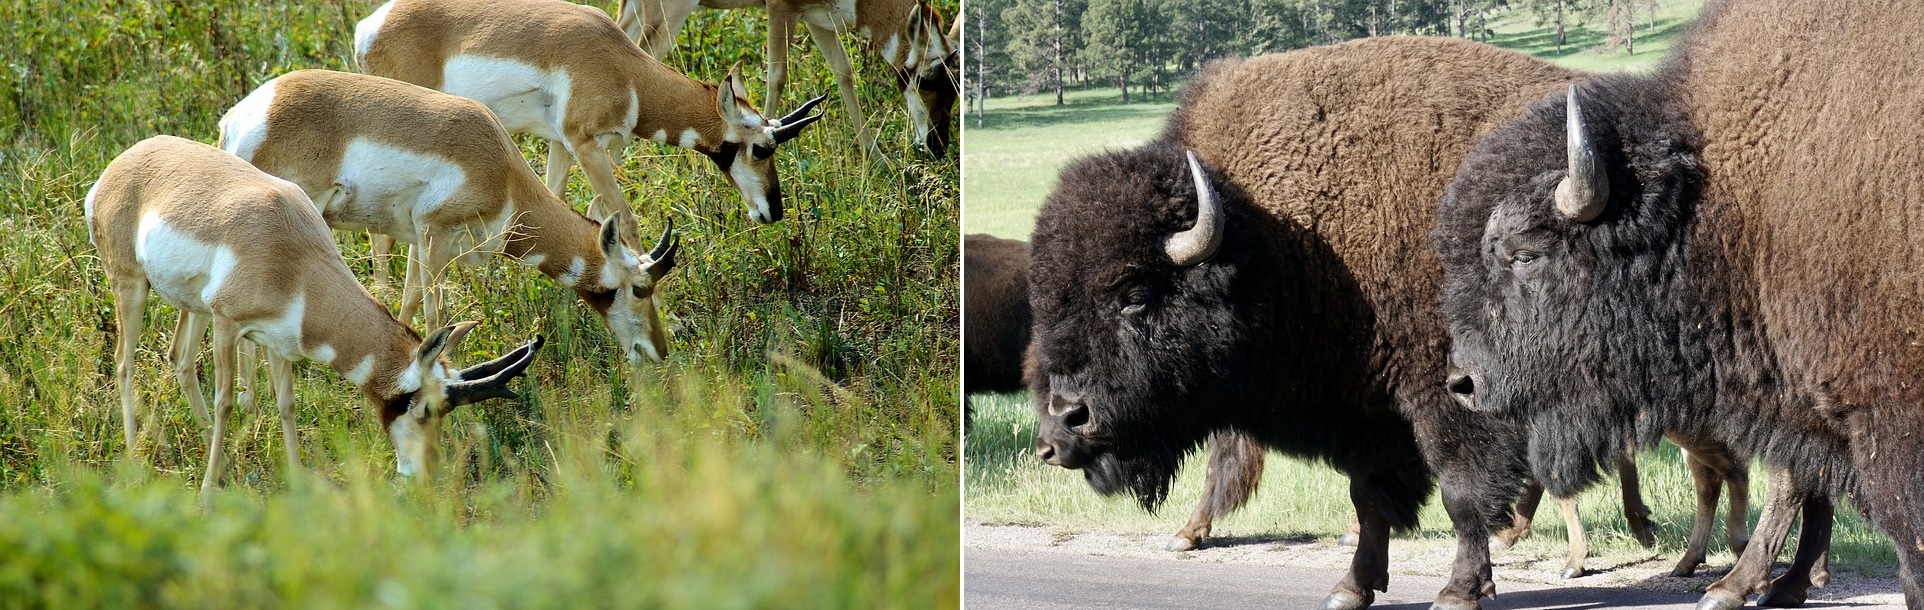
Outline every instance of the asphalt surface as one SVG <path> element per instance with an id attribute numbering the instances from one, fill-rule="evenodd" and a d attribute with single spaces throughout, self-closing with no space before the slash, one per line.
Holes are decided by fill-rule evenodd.
<path id="1" fill-rule="evenodd" d="M 964 605 L 971 610 L 1011 609 L 1042 610 L 1077 608 L 1129 609 L 1276 608 L 1315 608 L 1343 574 L 1333 570 L 1279 566 L 1095 556 L 1060 553 L 967 548 L 964 557 Z M 1626 609 L 1693 609 L 1699 595 L 1592 587 L 1555 588 L 1505 582 L 1496 599 L 1483 602 L 1485 610 L 1622 608 Z M 1444 578 L 1392 574 L 1388 593 L 1378 593 L 1373 609 L 1425 609 L 1444 584 Z M 1812 602 L 1807 608 L 1827 606 Z"/>

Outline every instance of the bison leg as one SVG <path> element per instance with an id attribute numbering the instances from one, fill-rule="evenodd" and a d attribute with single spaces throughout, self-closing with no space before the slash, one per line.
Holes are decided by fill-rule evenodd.
<path id="1" fill-rule="evenodd" d="M 1337 539 L 1338 546 L 1352 547 L 1359 546 L 1361 539 L 1360 537 L 1361 527 L 1360 519 L 1353 517 L 1352 522 L 1347 531 Z"/>
<path id="2" fill-rule="evenodd" d="M 1351 474 L 1350 495 L 1361 525 L 1358 544 L 1348 574 L 1335 588 L 1320 606 L 1320 610 L 1358 610 L 1369 606 L 1374 600 L 1374 591 L 1388 589 L 1387 550 L 1390 532 L 1390 519 L 1369 498 L 1380 495 L 1366 488 L 1366 475 Z"/>
<path id="3" fill-rule="evenodd" d="M 1686 448 L 1684 452 L 1685 461 L 1692 475 L 1697 501 L 1694 521 L 1686 551 L 1670 574 L 1676 577 L 1690 577 L 1705 559 L 1710 535 L 1713 528 L 1723 482 L 1721 475 L 1695 453 Z M 1732 517 L 1739 518 L 1733 510 Z M 1741 556 L 1741 551 L 1732 550 Z"/>
<path id="4" fill-rule="evenodd" d="M 1573 498 L 1558 498 L 1559 509 L 1566 526 L 1569 543 L 1569 555 L 1560 577 L 1567 579 L 1584 576 L 1584 564 L 1587 558 L 1587 540 L 1581 520 L 1577 499 Z"/>
<path id="5" fill-rule="evenodd" d="M 1208 465 L 1204 493 L 1189 521 L 1166 546 L 1168 551 L 1187 551 L 1201 548 L 1210 533 L 1214 518 L 1219 515 L 1225 515 L 1245 505 L 1259 485 L 1265 460 L 1264 447 L 1246 435 L 1231 431 L 1218 431 L 1210 436 L 1212 450 Z"/>
<path id="6" fill-rule="evenodd" d="M 1544 493 L 1543 485 L 1533 479 L 1528 479 L 1524 486 L 1512 512 L 1512 523 L 1510 527 L 1495 532 L 1491 537 L 1492 542 L 1506 549 L 1512 547 L 1517 541 L 1530 535 L 1535 513 L 1539 506 Z"/>
<path id="7" fill-rule="evenodd" d="M 1496 590 L 1493 579 L 1489 540 L 1497 540 L 1502 534 L 1490 535 L 1488 509 L 1471 490 L 1479 488 L 1461 477 L 1445 472 L 1441 479 L 1442 501 L 1457 534 L 1457 551 L 1449 582 L 1436 598 L 1431 610 L 1477 610 L 1481 598 L 1495 596 Z M 1511 528 L 1528 532 L 1530 518 L 1543 490 L 1537 485 L 1535 497 L 1526 494 L 1518 503 L 1519 508 L 1528 503 L 1529 511 L 1514 513 L 1519 523 Z"/>
<path id="8" fill-rule="evenodd" d="M 1651 511 L 1641 498 L 1640 481 L 1636 463 L 1636 443 L 1631 443 L 1625 453 L 1620 457 L 1618 470 L 1626 519 L 1633 535 L 1644 548 L 1654 547 L 1655 542 L 1650 517 Z"/>
<path id="9" fill-rule="evenodd" d="M 1749 543 L 1731 571 L 1722 578 L 1709 586 L 1697 606 L 1698 610 L 1734 610 L 1742 607 L 1748 595 L 1763 588 L 1770 569 L 1787 536 L 1792 517 L 1800 510 L 1805 501 L 1805 493 L 1794 484 L 1788 471 L 1773 470 L 1770 477 L 1768 498 Z"/>
<path id="10" fill-rule="evenodd" d="M 1828 495 L 1812 494 L 1804 501 L 1803 524 L 1794 561 L 1788 571 L 1771 583 L 1769 590 L 1758 600 L 1758 605 L 1768 607 L 1799 607 L 1807 598 L 1807 593 L 1820 573 L 1823 580 L 1828 582 L 1827 557 L 1832 527 L 1833 507 Z"/>

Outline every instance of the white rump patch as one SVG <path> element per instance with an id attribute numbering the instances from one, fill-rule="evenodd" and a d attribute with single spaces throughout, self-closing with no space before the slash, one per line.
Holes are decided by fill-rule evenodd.
<path id="1" fill-rule="evenodd" d="M 465 172 L 450 158 L 380 144 L 361 137 L 348 142 L 336 182 L 345 186 L 355 199 L 352 205 L 358 211 L 347 215 L 348 225 L 339 228 L 361 228 L 380 229 L 385 233 L 397 236 L 411 232 L 413 219 L 436 209 L 466 185 Z M 353 219 L 390 218 L 406 221 L 407 232 L 396 231 L 401 227 L 354 226 Z"/>
<path id="2" fill-rule="evenodd" d="M 220 247 L 197 240 L 171 227 L 156 214 L 150 213 L 141 218 L 134 246 L 136 262 L 145 270 L 153 290 L 170 303 L 180 308 L 205 313 L 213 313 L 210 306 L 211 296 L 217 293 L 218 285 L 210 282 Z M 229 251 L 225 256 L 230 262 L 234 255 Z"/>
<path id="3" fill-rule="evenodd" d="M 220 133 L 219 142 L 221 148 L 250 163 L 267 136 L 268 128 L 268 118 L 279 77 L 265 83 L 245 97 L 221 117 L 218 123 Z"/>
<path id="4" fill-rule="evenodd" d="M 365 57 L 370 50 L 379 33 L 394 2 L 390 1 L 381 5 L 367 17 L 357 23 L 355 30 L 356 56 L 356 61 L 365 70 Z"/>
<path id="5" fill-rule="evenodd" d="M 87 225 L 90 243 L 97 245 L 94 230 L 93 222 L 95 207 L 95 202 L 99 186 L 99 182 L 97 181 L 89 190 L 84 200 L 84 215 Z"/>
<path id="6" fill-rule="evenodd" d="M 525 133 L 552 140 L 563 140 L 559 127 L 566 114 L 571 80 L 565 72 L 548 72 L 527 63 L 507 58 L 469 55 L 457 55 L 448 59 L 443 68 L 443 92 L 480 101 L 494 113 L 505 129 L 512 133 Z"/>

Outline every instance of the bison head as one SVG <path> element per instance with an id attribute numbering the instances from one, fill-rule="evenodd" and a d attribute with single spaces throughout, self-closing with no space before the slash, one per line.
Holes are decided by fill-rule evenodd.
<path id="1" fill-rule="evenodd" d="M 1250 225 L 1257 220 L 1241 191 L 1205 170 L 1193 154 L 1159 142 L 1134 151 L 1108 153 L 1076 162 L 1062 172 L 1058 187 L 1041 209 L 1031 247 L 1030 302 L 1034 319 L 1030 373 L 1035 408 L 1041 421 L 1037 456 L 1052 464 L 1080 470 L 1099 493 L 1114 494 L 1129 488 L 1145 508 L 1154 509 L 1165 496 L 1180 459 L 1214 429 L 1232 425 L 1230 404 L 1253 398 L 1243 385 L 1262 378 L 1267 356 L 1248 347 L 1268 340 L 1270 285 L 1258 280 L 1265 257 Z"/>
<path id="2" fill-rule="evenodd" d="M 1444 306 L 1453 342 L 1446 388 L 1466 408 L 1516 415 L 1529 423 L 1531 462 L 1550 491 L 1564 497 L 1589 483 L 1639 435 L 1640 410 L 1651 403 L 1686 399 L 1677 390 L 1703 355 L 1687 353 L 1679 291 L 1675 286 L 1699 182 L 1694 133 L 1680 116 L 1658 101 L 1619 94 L 1627 81 L 1589 82 L 1582 100 L 1575 86 L 1563 97 L 1533 106 L 1522 117 L 1479 140 L 1443 197 L 1433 238 L 1445 271 Z M 1660 424 L 1640 431 L 1645 439 L 1661 431 Z"/>

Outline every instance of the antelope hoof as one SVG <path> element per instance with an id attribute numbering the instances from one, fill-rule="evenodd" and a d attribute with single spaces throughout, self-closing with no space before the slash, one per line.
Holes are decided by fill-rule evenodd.
<path id="1" fill-rule="evenodd" d="M 1167 551 L 1176 552 L 1192 551 L 1201 548 L 1201 539 L 1193 539 L 1179 535 L 1172 538 L 1165 547 Z"/>
<path id="2" fill-rule="evenodd" d="M 1355 533 L 1345 533 L 1338 538 L 1337 543 L 1339 546 L 1350 547 L 1357 547 L 1360 543 L 1360 536 Z"/>
<path id="3" fill-rule="evenodd" d="M 1584 570 L 1580 567 L 1567 567 L 1562 570 L 1559 578 L 1566 579 L 1572 579 L 1582 577 L 1584 574 Z"/>
<path id="4" fill-rule="evenodd" d="M 1745 604 L 1742 597 L 1735 596 L 1724 591 L 1712 589 L 1706 592 L 1696 606 L 1696 610 L 1738 610 Z"/>
<path id="5" fill-rule="evenodd" d="M 1757 605 L 1762 607 L 1791 608 L 1800 607 L 1807 599 L 1807 591 L 1790 587 L 1774 587 L 1770 589 L 1758 600 Z"/>
<path id="6" fill-rule="evenodd" d="M 1319 606 L 1319 610 L 1358 610 L 1368 607 L 1373 601 L 1373 593 L 1366 591 L 1364 595 L 1359 596 L 1351 592 L 1338 590 L 1331 593 Z"/>

